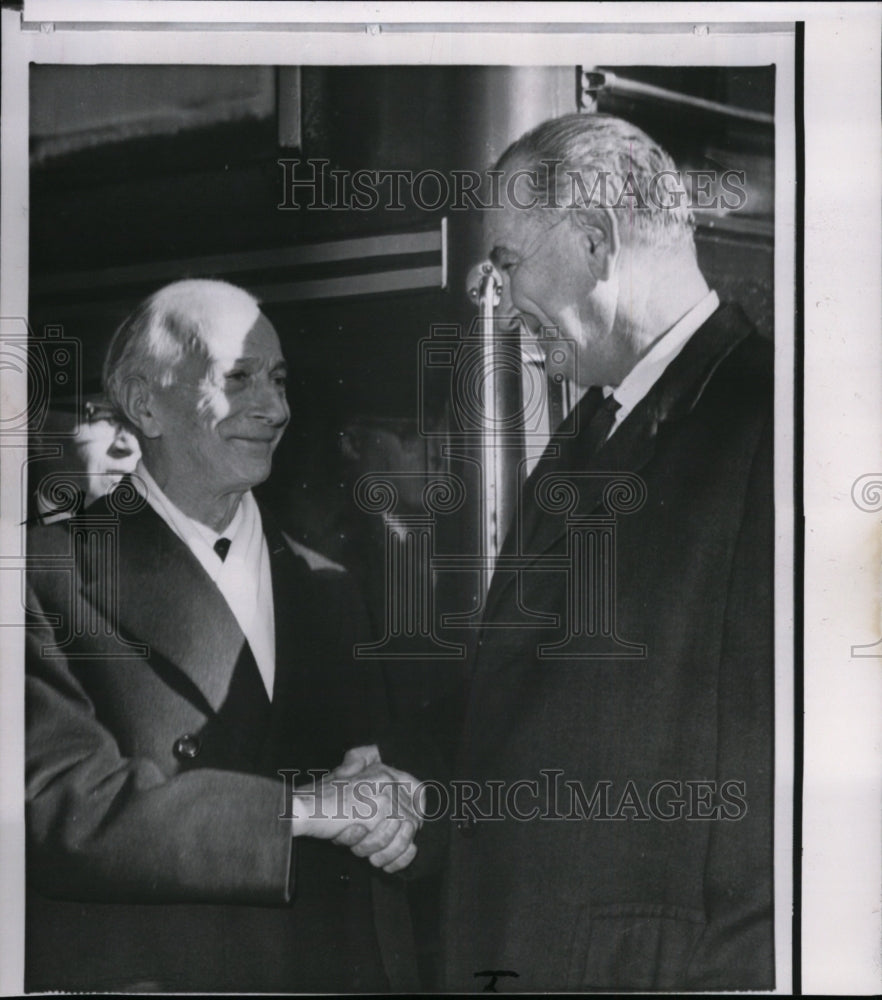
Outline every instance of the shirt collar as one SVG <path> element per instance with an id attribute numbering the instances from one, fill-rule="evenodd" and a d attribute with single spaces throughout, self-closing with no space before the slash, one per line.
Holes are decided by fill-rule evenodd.
<path id="1" fill-rule="evenodd" d="M 717 293 L 711 290 L 655 343 L 647 353 L 634 367 L 617 387 L 604 387 L 605 396 L 613 394 L 620 407 L 616 415 L 616 424 L 620 423 L 647 394 L 689 339 L 720 305 Z"/>
<path id="2" fill-rule="evenodd" d="M 254 502 L 250 491 L 243 495 L 229 524 L 222 533 L 216 532 L 208 526 L 186 514 L 170 500 L 151 475 L 142 458 L 137 465 L 134 478 L 136 486 L 148 502 L 185 541 L 196 538 L 212 548 L 217 540 L 222 537 L 234 542 L 245 517 L 246 506 L 250 507 Z"/>

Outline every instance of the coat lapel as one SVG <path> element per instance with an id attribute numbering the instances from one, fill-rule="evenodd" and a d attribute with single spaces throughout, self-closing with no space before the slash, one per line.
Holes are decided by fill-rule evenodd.
<path id="1" fill-rule="evenodd" d="M 339 733 L 346 730 L 345 720 L 352 712 L 368 712 L 369 708 L 345 662 L 345 644 L 340 641 L 352 623 L 339 618 L 333 596 L 305 559 L 294 551 L 272 516 L 262 506 L 261 515 L 271 563 L 276 635 L 276 667 L 274 697 L 261 760 L 268 773 L 282 766 L 291 767 L 293 763 L 304 772 L 312 767 L 324 768 L 336 765 L 350 745 Z"/>
<path id="2" fill-rule="evenodd" d="M 296 595 L 303 593 L 303 582 L 297 559 L 286 542 L 282 533 L 275 521 L 262 504 L 260 512 L 270 560 L 273 593 L 275 628 L 275 674 L 273 704 L 273 730 L 280 714 L 285 714 L 290 723 L 291 705 L 296 702 L 297 674 L 297 651 L 302 648 L 299 602 Z"/>
<path id="3" fill-rule="evenodd" d="M 660 428 L 681 419 L 693 410 L 718 365 L 754 329 L 739 306 L 726 305 L 719 308 L 691 338 L 644 398 L 626 418 L 616 432 L 593 457 L 587 455 L 586 443 L 588 419 L 581 419 L 576 410 L 574 434 L 551 442 L 557 449 L 557 457 L 548 459 L 544 456 L 524 485 L 520 500 L 521 513 L 503 546 L 503 554 L 517 554 L 536 561 L 567 535 L 569 520 L 601 511 L 604 491 L 617 474 L 638 475 L 654 456 Z M 488 620 L 501 597 L 517 578 L 515 572 L 494 573 L 483 619 Z M 550 509 L 554 483 L 569 484 L 575 489 L 575 505 L 557 513 Z M 514 532 L 520 529 L 520 543 Z"/>
<path id="4" fill-rule="evenodd" d="M 82 574 L 84 595 L 112 622 L 115 613 L 121 634 L 147 644 L 151 655 L 157 655 L 179 669 L 195 687 L 213 712 L 218 712 L 226 699 L 235 666 L 247 642 L 223 596 L 186 546 L 148 504 L 135 511 L 118 516 L 116 588 L 108 586 L 106 567 L 93 565 L 94 555 L 86 552 Z"/>

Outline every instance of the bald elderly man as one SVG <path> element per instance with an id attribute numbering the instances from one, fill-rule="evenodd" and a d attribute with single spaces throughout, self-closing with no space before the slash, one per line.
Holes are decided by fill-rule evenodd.
<path id="1" fill-rule="evenodd" d="M 352 661 L 360 606 L 341 568 L 287 540 L 250 492 L 270 474 L 272 457 L 290 417 L 285 391 L 286 365 L 276 332 L 251 295 L 222 281 L 190 280 L 168 285 L 143 302 L 114 334 L 103 376 L 109 401 L 136 436 L 143 455 L 134 475 L 76 519 L 31 532 L 27 669 L 27 874 L 26 987 L 30 990 L 370 992 L 413 987 L 408 917 L 395 873 L 410 865 L 421 820 L 409 775 L 384 765 L 373 739 L 384 720 L 383 700 L 367 666 Z"/>

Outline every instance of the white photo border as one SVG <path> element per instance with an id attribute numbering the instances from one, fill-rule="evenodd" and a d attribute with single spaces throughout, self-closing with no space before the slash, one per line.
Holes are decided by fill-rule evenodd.
<path id="1" fill-rule="evenodd" d="M 878 521 L 852 503 L 851 486 L 860 476 L 878 471 L 882 358 L 879 235 L 879 6 L 854 4 L 851 15 L 827 4 L 542 4 L 329 4 L 135 3 L 33 0 L 3 13 L 2 186 L 0 317 L 28 316 L 28 63 L 409 64 L 553 65 L 557 64 L 776 65 L 775 242 L 776 429 L 776 758 L 775 867 L 777 991 L 792 991 L 793 818 L 795 600 L 804 601 L 805 633 L 801 986 L 804 992 L 874 993 L 880 988 L 880 706 L 880 659 L 852 657 L 851 645 L 870 645 L 880 636 Z M 20 993 L 23 979 L 24 824 L 21 785 L 23 770 L 23 628 L 0 628 L 0 760 L 2 919 L 0 923 L 0 993 Z M 805 594 L 794 589 L 794 541 L 801 511 L 794 508 L 794 445 L 794 374 L 797 362 L 794 291 L 797 193 L 795 21 L 805 21 L 805 275 L 804 408 Z M 2 555 L 16 550 L 12 534 L 24 518 L 17 469 L 26 456 L 26 441 L 3 446 L 0 507 L 0 623 L 9 624 L 20 611 L 20 574 Z M 23 411 L 28 390 L 22 374 L 0 371 L 0 400 L 6 413 Z M 863 184 L 842 178 L 843 161 Z M 843 384 L 848 388 L 848 410 L 839 403 Z M 833 429 L 820 415 L 834 414 Z"/>

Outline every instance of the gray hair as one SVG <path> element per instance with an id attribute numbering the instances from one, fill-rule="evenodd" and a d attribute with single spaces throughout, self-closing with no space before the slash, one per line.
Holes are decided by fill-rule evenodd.
<path id="1" fill-rule="evenodd" d="M 640 129 L 626 121 L 609 115 L 596 113 L 574 113 L 545 121 L 513 142 L 498 160 L 497 169 L 507 169 L 520 165 L 531 173 L 524 176 L 529 193 L 547 207 L 564 209 L 595 204 L 604 204 L 628 213 L 628 224 L 622 227 L 624 237 L 652 247 L 693 246 L 694 221 L 674 161 L 663 149 Z"/>
<path id="2" fill-rule="evenodd" d="M 208 345 L 212 330 L 230 321 L 231 316 L 240 318 L 247 330 L 259 315 L 259 302 L 247 291 L 224 281 L 204 279 L 187 279 L 165 286 L 140 303 L 117 329 L 110 343 L 104 363 L 102 379 L 107 398 L 115 413 L 130 427 L 123 404 L 123 387 L 130 378 L 139 377 L 152 384 L 164 387 L 174 383 L 177 366 L 187 356 L 208 357 Z"/>

